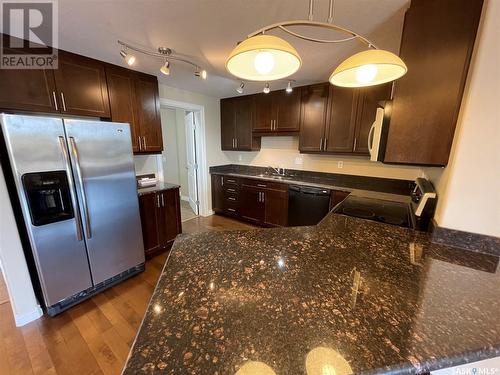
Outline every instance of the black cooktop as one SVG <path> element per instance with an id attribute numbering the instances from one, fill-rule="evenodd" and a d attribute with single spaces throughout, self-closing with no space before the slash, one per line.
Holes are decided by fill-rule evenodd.
<path id="1" fill-rule="evenodd" d="M 385 223 L 413 229 L 409 205 L 404 203 L 378 199 L 354 196 L 348 196 L 335 210 L 336 213 Z"/>

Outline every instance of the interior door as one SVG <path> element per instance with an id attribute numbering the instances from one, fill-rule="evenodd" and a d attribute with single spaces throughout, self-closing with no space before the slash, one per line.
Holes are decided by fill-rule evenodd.
<path id="1" fill-rule="evenodd" d="M 84 240 L 81 234 L 82 229 L 78 214 L 76 199 L 72 185 L 72 179 L 65 139 L 63 123 L 61 119 L 45 117 L 9 115 L 0 115 L 0 120 L 8 151 L 17 189 L 20 199 L 25 223 L 32 249 L 34 258 L 46 304 L 50 306 L 60 301 L 92 286 Z M 72 206 L 73 216 L 61 221 L 49 223 L 45 225 L 34 225 L 31 219 L 31 212 L 23 184 L 22 176 L 26 174 L 41 171 L 65 171 L 69 187 L 73 193 Z M 47 206 L 52 206 L 49 201 Z"/>
<path id="2" fill-rule="evenodd" d="M 64 119 L 65 125 L 77 193 L 79 200 L 87 248 L 94 285 L 144 262 L 144 254 L 132 149 L 129 126 L 122 123 L 106 123 L 95 121 Z"/>
<path id="3" fill-rule="evenodd" d="M 194 213 L 198 216 L 198 192 L 197 185 L 198 181 L 197 174 L 198 167 L 197 163 L 196 146 L 196 126 L 194 112 L 187 112 L 185 116 L 186 151 L 186 164 L 188 187 L 189 204 Z"/>

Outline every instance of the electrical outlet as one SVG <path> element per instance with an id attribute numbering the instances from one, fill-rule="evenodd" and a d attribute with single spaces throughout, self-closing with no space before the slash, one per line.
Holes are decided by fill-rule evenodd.
<path id="1" fill-rule="evenodd" d="M 342 169 L 344 164 L 343 161 L 338 161 L 337 165 L 338 169 Z"/>
<path id="2" fill-rule="evenodd" d="M 297 156 L 299 157 L 296 157 L 294 162 L 296 166 L 297 165 L 303 165 L 303 158 L 301 156 Z"/>

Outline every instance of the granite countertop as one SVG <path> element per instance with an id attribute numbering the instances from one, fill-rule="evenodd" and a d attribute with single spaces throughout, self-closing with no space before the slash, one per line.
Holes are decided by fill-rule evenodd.
<path id="1" fill-rule="evenodd" d="M 359 193 L 372 191 L 381 192 L 388 194 L 409 196 L 413 183 L 412 181 L 362 176 L 358 176 L 337 174 L 294 170 L 287 170 L 285 176 L 281 176 L 269 174 L 269 168 L 235 165 L 211 167 L 210 174 L 257 179 L 265 181 L 270 181 L 288 184 L 299 185 L 351 192 L 355 191 Z"/>
<path id="2" fill-rule="evenodd" d="M 138 195 L 142 195 L 152 193 L 159 191 L 161 191 L 180 188 L 180 186 L 176 184 L 166 183 L 168 182 L 163 182 L 159 181 L 156 185 L 147 187 L 139 188 L 138 186 L 137 192 L 138 190 Z"/>
<path id="3" fill-rule="evenodd" d="M 413 374 L 475 361 L 500 355 L 500 274 L 497 257 L 431 243 L 427 234 L 371 221 L 330 213 L 318 226 L 211 232 L 179 236 L 172 249 L 154 293 L 123 374 L 157 373 L 172 374 L 256 374 L 299 375 L 363 373 Z"/>

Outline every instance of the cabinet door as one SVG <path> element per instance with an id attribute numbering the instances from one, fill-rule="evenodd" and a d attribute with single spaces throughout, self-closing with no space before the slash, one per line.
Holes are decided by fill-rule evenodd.
<path id="1" fill-rule="evenodd" d="M 229 98 L 225 99 L 221 99 L 220 105 L 221 107 L 221 148 L 223 151 L 232 150 L 235 148 L 235 105 L 234 98 Z"/>
<path id="2" fill-rule="evenodd" d="M 276 119 L 274 131 L 292 132 L 299 131 L 300 125 L 300 105 L 301 95 L 300 90 L 296 89 L 290 93 L 288 93 L 284 90 L 277 91 L 273 93 L 273 98 L 274 110 L 276 114 Z"/>
<path id="3" fill-rule="evenodd" d="M 132 143 L 134 152 L 140 151 L 139 129 L 137 120 L 134 75 L 130 70 L 117 67 L 106 66 L 106 73 L 109 95 L 111 114 L 111 121 L 130 123 Z"/>
<path id="4" fill-rule="evenodd" d="M 272 129 L 272 121 L 275 121 L 276 115 L 273 109 L 273 93 L 265 94 L 263 93 L 254 95 L 255 107 L 255 116 L 254 131 L 259 132 L 270 132 Z"/>
<path id="5" fill-rule="evenodd" d="M 266 190 L 264 193 L 265 215 L 264 222 L 266 225 L 277 226 L 286 226 L 288 221 L 288 192 L 285 190 L 281 191 L 277 190 Z"/>
<path id="6" fill-rule="evenodd" d="M 136 73 L 135 87 L 137 112 L 140 132 L 143 144 L 142 150 L 148 152 L 161 152 L 163 148 L 162 132 L 161 128 L 160 109 L 158 86 L 157 77 Z"/>
<path id="7" fill-rule="evenodd" d="M 368 134 L 372 125 L 375 120 L 376 110 L 380 101 L 389 100 L 391 95 L 392 83 L 388 84 L 380 85 L 360 89 L 359 94 L 356 122 L 356 126 L 353 151 L 355 153 L 369 155 L 368 146 Z"/>
<path id="8" fill-rule="evenodd" d="M 157 213 L 159 207 L 157 196 L 154 192 L 149 194 L 139 196 L 139 204 L 141 220 L 143 238 L 145 253 L 147 254 L 158 250 L 160 246 L 160 239 L 158 230 Z"/>
<path id="9" fill-rule="evenodd" d="M 158 216 L 158 229 L 160 246 L 167 247 L 174 241 L 177 235 L 181 232 L 180 209 L 180 204 L 179 189 L 172 189 L 159 192 L 157 193 L 159 201 Z"/>
<path id="10" fill-rule="evenodd" d="M 422 0 L 413 2 L 406 14 L 401 42 L 400 55 L 408 68 L 408 73 L 394 83 L 393 103 L 384 161 L 391 163 L 420 164 L 443 166 L 447 164 L 457 121 L 482 8 L 483 0 Z"/>
<path id="11" fill-rule="evenodd" d="M 58 69 L 54 70 L 55 81 L 61 105 L 61 110 L 63 114 L 68 114 L 82 116 L 88 116 L 110 118 L 110 109 L 104 64 L 95 60 L 63 51 L 59 51 Z"/>
<path id="12" fill-rule="evenodd" d="M 322 84 L 308 86 L 301 89 L 301 109 L 299 143 L 299 150 L 302 152 L 317 152 L 321 151 L 321 146 L 324 135 L 327 115 L 328 97 L 330 83 Z"/>
<path id="13" fill-rule="evenodd" d="M 246 151 L 252 150 L 252 130 L 254 117 L 253 96 L 246 96 L 244 97 L 238 97 L 234 99 L 235 117 L 235 145 L 237 150 Z"/>
<path id="14" fill-rule="evenodd" d="M 343 191 L 337 190 L 331 190 L 330 201 L 330 210 L 334 208 L 334 207 L 345 199 L 350 193 L 350 192 Z"/>
<path id="15" fill-rule="evenodd" d="M 244 219 L 249 220 L 256 223 L 261 223 L 264 221 L 264 217 L 265 209 L 263 200 L 263 190 L 255 187 L 242 184 L 240 190 L 240 194 L 239 199 L 240 217 Z"/>
<path id="16" fill-rule="evenodd" d="M 356 110 L 357 106 L 358 90 L 351 88 L 344 88 L 331 85 L 330 87 L 328 113 L 328 121 L 325 134 L 325 138 L 324 151 L 331 152 L 349 153 L 353 151 L 354 140 L 356 120 Z"/>
<path id="17" fill-rule="evenodd" d="M 212 175 L 211 178 L 212 203 L 212 209 L 216 212 L 222 212 L 224 207 L 224 193 L 223 189 L 222 182 L 223 177 L 218 175 Z"/>

